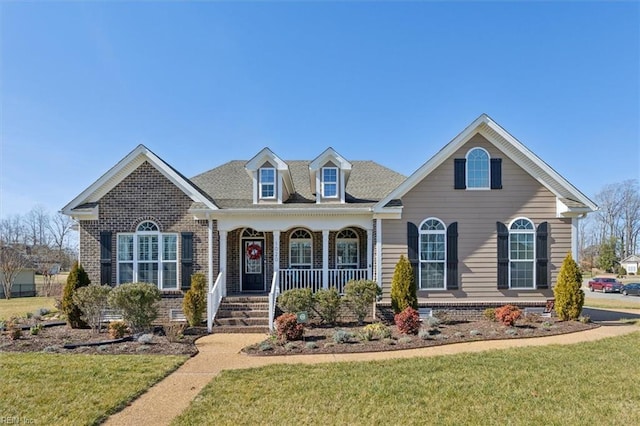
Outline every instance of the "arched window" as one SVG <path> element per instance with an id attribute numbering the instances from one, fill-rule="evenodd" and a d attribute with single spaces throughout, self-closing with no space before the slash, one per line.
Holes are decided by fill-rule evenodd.
<path id="1" fill-rule="evenodd" d="M 337 269 L 357 269 L 359 264 L 359 243 L 358 234 L 352 229 L 343 229 L 336 236 L 336 263 Z"/>
<path id="2" fill-rule="evenodd" d="M 490 158 L 488 152 L 482 148 L 477 147 L 472 149 L 467 153 L 466 160 L 466 180 L 467 178 L 466 187 L 469 189 L 490 189 Z"/>
<path id="3" fill-rule="evenodd" d="M 290 237 L 290 267 L 293 269 L 312 269 L 312 236 L 307 230 L 299 229 L 293 232 Z"/>
<path id="4" fill-rule="evenodd" d="M 419 229 L 419 259 L 420 265 L 419 284 L 419 288 L 423 290 L 442 289 L 446 289 L 445 277 L 446 265 L 446 228 L 443 222 L 435 218 L 427 218 L 421 225 Z"/>
<path id="5" fill-rule="evenodd" d="M 121 233 L 117 235 L 118 284 L 133 282 L 143 282 L 154 283 L 164 290 L 174 290 L 178 288 L 177 271 L 177 233 L 161 233 L 157 224 L 151 221 L 143 221 L 137 227 L 135 233 Z"/>
<path id="6" fill-rule="evenodd" d="M 510 279 L 510 287 L 517 289 L 531 289 L 535 287 L 534 271 L 535 261 L 535 229 L 534 225 L 529 219 L 523 218 L 518 218 L 512 222 L 509 228 L 509 245 Z"/>

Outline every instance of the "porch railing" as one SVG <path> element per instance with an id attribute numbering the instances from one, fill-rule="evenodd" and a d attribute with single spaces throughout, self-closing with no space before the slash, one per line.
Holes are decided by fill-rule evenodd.
<path id="1" fill-rule="evenodd" d="M 310 288 L 314 293 L 320 289 L 324 288 L 323 281 L 323 269 L 286 269 L 279 271 L 279 290 L 283 292 L 291 289 Z M 368 279 L 368 269 L 329 269 L 328 276 L 327 288 L 336 288 L 339 293 L 344 293 L 344 288 L 347 283 L 352 280 Z"/>
<path id="2" fill-rule="evenodd" d="M 220 271 L 219 275 L 218 275 L 214 284 L 209 289 L 208 295 L 207 312 L 207 325 L 209 333 L 212 333 L 213 321 L 221 302 L 224 295 L 224 290 L 226 286 L 225 276 L 226 276 L 224 271 Z"/>
<path id="3" fill-rule="evenodd" d="M 276 308 L 277 298 L 280 292 L 279 279 L 279 274 L 276 272 L 274 272 L 270 291 L 269 296 L 269 330 L 274 331 L 275 329 L 274 320 Z"/>

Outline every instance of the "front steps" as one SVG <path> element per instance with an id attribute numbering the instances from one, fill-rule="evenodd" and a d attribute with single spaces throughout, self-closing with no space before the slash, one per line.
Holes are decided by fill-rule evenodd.
<path id="1" fill-rule="evenodd" d="M 217 313 L 214 319 L 212 333 L 269 333 L 269 315 L 268 296 L 243 296 L 231 296 L 223 298 Z"/>

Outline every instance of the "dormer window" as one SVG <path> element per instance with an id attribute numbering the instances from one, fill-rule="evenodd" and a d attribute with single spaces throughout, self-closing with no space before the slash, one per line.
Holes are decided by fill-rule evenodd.
<path id="1" fill-rule="evenodd" d="M 489 189 L 490 181 L 490 176 L 489 155 L 486 150 L 479 148 L 474 148 L 467 153 L 467 171 L 466 175 L 467 177 L 467 189 Z"/>
<path id="2" fill-rule="evenodd" d="M 338 195 L 338 168 L 334 167 L 323 167 L 322 170 L 322 196 L 325 198 L 336 198 Z"/>
<path id="3" fill-rule="evenodd" d="M 259 177 L 260 183 L 260 199 L 274 199 L 276 194 L 275 191 L 275 168 L 261 168 Z"/>

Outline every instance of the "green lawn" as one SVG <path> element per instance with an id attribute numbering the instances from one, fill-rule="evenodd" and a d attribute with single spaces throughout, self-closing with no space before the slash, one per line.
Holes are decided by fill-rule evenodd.
<path id="1" fill-rule="evenodd" d="M 23 298 L 0 299 L 0 320 L 8 319 L 13 316 L 24 316 L 26 313 L 33 312 L 39 308 L 46 308 L 52 311 L 55 311 L 55 300 L 51 297 L 21 297 Z"/>
<path id="2" fill-rule="evenodd" d="M 89 355 L 69 355 L 34 353 L 0 353 L 2 396 L 0 400 L 0 419 L 19 418 L 21 424 L 76 424 L 80 425 L 97 424 L 109 415 L 122 409 L 127 403 L 174 370 L 186 360 L 187 356 Z"/>
<path id="3" fill-rule="evenodd" d="M 636 296 L 629 296 L 629 300 L 603 299 L 590 298 L 587 293 L 585 297 L 584 307 L 602 308 L 621 309 L 637 309 L 640 314 L 640 299 Z"/>
<path id="4" fill-rule="evenodd" d="M 595 342 L 563 346 L 533 347 L 440 357 L 376 362 L 342 363 L 315 365 L 281 365 L 245 370 L 226 371 L 207 385 L 185 413 L 174 421 L 175 425 L 296 424 L 356 424 L 533 425 L 636 424 L 640 416 L 640 368 L 636 362 L 640 357 L 640 331 L 628 335 Z"/>

